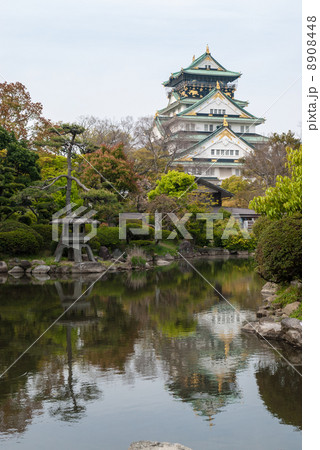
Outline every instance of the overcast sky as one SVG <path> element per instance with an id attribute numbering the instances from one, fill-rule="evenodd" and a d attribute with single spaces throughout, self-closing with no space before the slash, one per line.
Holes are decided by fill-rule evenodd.
<path id="1" fill-rule="evenodd" d="M 246 0 L 128 0 L 56 0 L 52 2 L 41 0 L 11 0 L 2 3 L 0 21 L 1 52 L 0 63 L 0 73 L 9 82 L 19 81 L 26 85 L 34 101 L 43 103 L 45 116 L 53 120 L 73 121 L 81 115 L 92 115 L 117 119 L 129 115 L 136 117 L 153 114 L 167 103 L 163 81 L 167 80 L 170 74 L 190 64 L 193 55 L 198 56 L 204 52 L 207 42 L 213 57 L 229 70 L 242 72 L 235 98 L 250 101 L 248 109 L 254 115 L 267 118 L 266 124 L 259 126 L 258 131 L 263 134 L 292 130 L 301 135 L 301 3 L 296 0 L 270 0 L 266 1 Z"/>

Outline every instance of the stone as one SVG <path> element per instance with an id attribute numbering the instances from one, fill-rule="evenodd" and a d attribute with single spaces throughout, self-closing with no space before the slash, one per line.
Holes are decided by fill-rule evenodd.
<path id="1" fill-rule="evenodd" d="M 7 273 L 12 274 L 22 274 L 24 273 L 24 269 L 22 267 L 18 266 L 15 266 Z"/>
<path id="2" fill-rule="evenodd" d="M 17 264 L 25 270 L 31 268 L 32 265 L 30 261 L 26 260 L 22 260 Z"/>
<path id="3" fill-rule="evenodd" d="M 7 273 L 8 271 L 8 267 L 5 261 L 0 261 L 0 273 Z"/>
<path id="4" fill-rule="evenodd" d="M 285 340 L 289 343 L 297 347 L 301 348 L 302 346 L 302 324 L 298 319 L 292 318 L 286 318 L 281 321 L 282 338 Z"/>
<path id="5" fill-rule="evenodd" d="M 249 255 L 249 251 L 247 250 L 237 250 L 237 254 L 241 256 L 247 256 Z"/>
<path id="6" fill-rule="evenodd" d="M 115 249 L 112 254 L 112 258 L 117 259 L 119 259 L 120 260 L 123 254 L 123 252 L 119 249 Z"/>
<path id="7" fill-rule="evenodd" d="M 295 286 L 299 288 L 302 288 L 302 284 L 301 281 L 297 280 L 294 280 L 290 282 L 290 285 Z"/>
<path id="8" fill-rule="evenodd" d="M 135 442 L 131 444 L 128 450 L 193 450 L 190 448 L 185 446 L 178 443 L 159 442 L 149 441 L 138 441 L 140 442 Z"/>
<path id="9" fill-rule="evenodd" d="M 281 333 L 281 323 L 270 321 L 271 322 L 263 321 L 265 322 L 260 322 L 256 330 L 257 330 L 257 334 L 267 339 L 277 339 Z"/>
<path id="10" fill-rule="evenodd" d="M 194 247 L 192 243 L 188 240 L 184 240 L 179 244 L 179 248 L 178 251 L 183 254 L 186 255 L 193 255 L 194 251 Z"/>
<path id="11" fill-rule="evenodd" d="M 270 295 L 275 294 L 279 287 L 278 284 L 270 282 L 267 282 L 262 288 L 261 293 L 264 295 Z"/>
<path id="12" fill-rule="evenodd" d="M 71 270 L 72 273 L 100 273 L 106 271 L 107 269 L 105 266 L 100 263 L 96 262 L 81 262 L 83 263 L 78 263 L 74 264 Z"/>
<path id="13" fill-rule="evenodd" d="M 71 272 L 71 266 L 67 265 L 62 265 L 64 266 L 56 266 L 56 268 L 55 273 L 58 274 L 63 274 L 61 275 L 67 274 Z"/>
<path id="14" fill-rule="evenodd" d="M 170 261 L 174 260 L 174 256 L 169 253 L 165 253 L 167 254 L 163 257 L 167 260 Z"/>
<path id="15" fill-rule="evenodd" d="M 32 273 L 43 274 L 45 274 L 49 272 L 50 270 L 50 266 L 44 264 L 42 265 L 38 265 L 32 269 Z"/>
<path id="16" fill-rule="evenodd" d="M 267 314 L 267 310 L 262 308 L 260 308 L 256 313 L 257 318 L 265 317 L 269 314 Z"/>
<path id="17" fill-rule="evenodd" d="M 45 261 L 41 260 L 32 260 L 31 262 L 32 266 L 37 265 L 45 265 Z"/>
<path id="18" fill-rule="evenodd" d="M 261 320 L 258 322 L 253 323 L 249 323 L 242 327 L 242 330 L 248 332 L 252 333 L 256 333 L 258 336 L 263 337 L 267 339 L 278 339 L 281 333 L 281 323 L 276 322 L 275 323 L 273 319 L 269 318 L 265 318 L 265 320 Z"/>
<path id="19" fill-rule="evenodd" d="M 157 259 L 156 262 L 157 265 L 160 266 L 165 266 L 170 264 L 172 262 L 165 260 L 161 259 Z"/>
<path id="20" fill-rule="evenodd" d="M 297 310 L 301 303 L 297 301 L 292 303 L 291 303 L 287 305 L 283 308 L 283 313 L 289 316 L 295 311 Z"/>
<path id="21" fill-rule="evenodd" d="M 111 255 L 107 247 L 105 246 L 101 246 L 99 252 L 99 256 L 103 261 L 111 259 Z"/>

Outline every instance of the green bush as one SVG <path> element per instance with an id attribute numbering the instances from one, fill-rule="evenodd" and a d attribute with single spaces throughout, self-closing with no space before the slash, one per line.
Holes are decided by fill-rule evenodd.
<path id="1" fill-rule="evenodd" d="M 135 246 L 146 246 L 153 245 L 154 243 L 153 241 L 147 240 L 132 240 L 131 242 L 130 240 L 130 245 Z"/>
<path id="2" fill-rule="evenodd" d="M 12 256 L 23 254 L 28 255 L 32 254 L 36 254 L 42 247 L 42 240 L 41 236 L 36 237 L 34 233 L 30 233 L 28 230 L 22 229 L 18 229 L 14 231 L 0 232 L 0 253 L 6 254 Z"/>
<path id="3" fill-rule="evenodd" d="M 256 252 L 256 260 L 258 264 L 257 270 L 264 279 L 277 283 L 286 282 L 296 279 L 301 279 L 302 271 L 302 221 L 301 214 L 297 214 L 278 220 L 274 220 L 259 236 Z"/>
<path id="4" fill-rule="evenodd" d="M 127 237 L 129 241 L 138 238 L 136 239 L 143 240 L 149 240 L 154 238 L 154 236 L 155 232 L 153 227 L 149 226 L 148 225 L 149 232 L 148 234 L 142 235 L 135 234 L 130 231 L 130 227 L 132 229 L 141 229 L 142 227 L 141 220 L 140 223 L 132 222 L 130 222 L 126 223 Z"/>
<path id="5" fill-rule="evenodd" d="M 102 246 L 104 246 L 112 248 L 116 248 L 125 243 L 125 241 L 120 239 L 119 236 L 119 227 L 111 227 L 103 226 L 98 228 L 97 233 L 97 238 Z"/>
<path id="6" fill-rule="evenodd" d="M 162 230 L 162 237 L 161 241 L 163 241 L 167 240 L 172 231 L 168 230 Z M 169 239 L 173 241 L 177 240 L 177 236 L 175 239 Z"/>
<path id="7" fill-rule="evenodd" d="M 260 216 L 254 223 L 252 229 L 252 231 L 255 237 L 258 239 L 263 231 L 272 223 L 272 220 L 266 216 Z"/>
<path id="8" fill-rule="evenodd" d="M 98 252 L 100 250 L 101 244 L 99 239 L 98 236 L 94 236 L 94 237 L 90 239 L 87 243 L 88 244 L 89 244 L 92 250 Z"/>
<path id="9" fill-rule="evenodd" d="M 254 236 L 250 235 L 250 239 L 245 239 L 240 233 L 237 235 L 232 235 L 227 238 L 229 239 L 222 240 L 222 246 L 227 249 L 230 250 L 245 250 L 252 251 L 255 249 L 256 245 L 256 239 Z"/>
<path id="10" fill-rule="evenodd" d="M 132 256 L 131 259 L 131 264 L 134 266 L 142 267 L 145 266 L 146 262 L 146 261 L 143 257 L 139 256 Z"/>
<path id="11" fill-rule="evenodd" d="M 36 230 L 29 226 L 23 223 L 15 221 L 6 221 L 1 223 L 0 224 L 0 233 L 6 233 L 16 231 L 24 231 L 28 233 L 34 237 L 38 242 L 40 247 L 39 246 L 40 250 L 43 246 L 43 239 L 42 237 Z M 36 250 L 33 252 L 36 253 Z"/>
<path id="12" fill-rule="evenodd" d="M 20 223 L 23 223 L 29 226 L 30 226 L 32 222 L 31 218 L 27 215 L 23 215 L 21 216 L 20 216 L 18 220 L 19 220 Z"/>
<path id="13" fill-rule="evenodd" d="M 35 231 L 41 236 L 43 240 L 43 244 L 46 249 L 50 249 L 51 248 L 52 238 L 52 226 L 49 224 L 35 224 L 30 227 Z"/>

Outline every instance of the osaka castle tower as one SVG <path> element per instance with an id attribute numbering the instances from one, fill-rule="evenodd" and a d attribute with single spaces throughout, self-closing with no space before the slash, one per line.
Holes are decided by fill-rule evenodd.
<path id="1" fill-rule="evenodd" d="M 166 140 L 168 151 L 173 157 L 172 167 L 180 166 L 186 172 L 209 180 L 218 186 L 223 179 L 236 175 L 241 175 L 241 159 L 256 146 L 265 142 L 267 138 L 256 133 L 256 127 L 266 120 L 256 117 L 247 111 L 248 102 L 236 99 L 234 95 L 241 73 L 229 71 L 213 58 L 207 45 L 206 52 L 197 58 L 193 57 L 192 63 L 187 67 L 171 74 L 168 80 L 163 83 L 168 92 L 168 105 L 155 113 L 155 133 L 158 139 Z"/>

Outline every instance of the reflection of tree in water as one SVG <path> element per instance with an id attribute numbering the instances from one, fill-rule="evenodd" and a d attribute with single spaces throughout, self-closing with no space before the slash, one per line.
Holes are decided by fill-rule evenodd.
<path id="1" fill-rule="evenodd" d="M 302 426 L 302 379 L 287 363 L 281 360 L 271 360 L 267 361 L 261 361 L 258 363 L 257 370 L 255 374 L 260 396 L 267 408 L 273 416 L 278 417 L 281 423 L 294 426 L 301 430 Z M 299 367 L 296 368 L 300 371 Z"/>
<path id="2" fill-rule="evenodd" d="M 85 359 L 91 363 L 98 366 L 103 369 L 114 368 L 123 372 L 125 363 L 129 355 L 133 353 L 134 349 L 134 343 L 138 335 L 138 321 L 124 310 L 123 306 L 116 297 L 108 297 L 106 302 L 99 309 L 100 320 L 85 327 L 80 332 L 80 337 L 83 342 L 82 352 Z"/>

